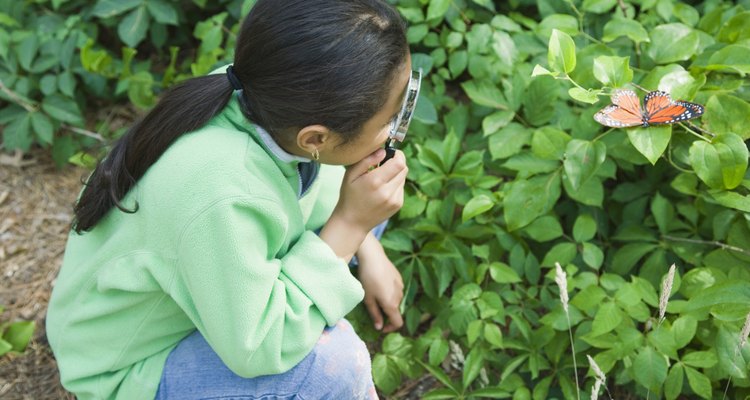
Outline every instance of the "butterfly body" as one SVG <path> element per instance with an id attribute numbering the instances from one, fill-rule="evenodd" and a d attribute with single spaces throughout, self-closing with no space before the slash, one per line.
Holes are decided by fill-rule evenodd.
<path id="1" fill-rule="evenodd" d="M 594 119 L 603 125 L 615 128 L 623 128 L 639 126 L 646 127 L 653 125 L 666 125 L 697 118 L 703 114 L 704 108 L 700 104 L 683 101 L 674 101 L 668 93 L 661 91 L 651 91 L 644 98 L 644 107 L 641 107 L 640 100 L 633 90 L 616 90 L 612 96 L 612 103 L 595 114 Z"/>

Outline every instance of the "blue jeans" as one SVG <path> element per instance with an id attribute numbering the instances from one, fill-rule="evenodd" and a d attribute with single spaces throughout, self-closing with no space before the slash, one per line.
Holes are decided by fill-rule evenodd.
<path id="1" fill-rule="evenodd" d="M 155 400 L 177 399 L 182 400 L 214 399 L 233 400 L 270 399 L 296 399 L 303 400 L 326 399 L 378 399 L 373 385 L 369 352 L 348 321 L 342 319 L 336 326 L 325 328 L 319 340 L 309 355 L 289 371 L 281 374 L 250 378 L 242 378 L 228 369 L 197 330 L 181 341 L 168 357 Z"/>

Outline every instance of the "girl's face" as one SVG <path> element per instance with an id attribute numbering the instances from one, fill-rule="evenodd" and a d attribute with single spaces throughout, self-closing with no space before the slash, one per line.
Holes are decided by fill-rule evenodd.
<path id="1" fill-rule="evenodd" d="M 357 163 L 383 146 L 389 135 L 391 122 L 401 110 L 403 100 L 411 75 L 411 58 L 407 55 L 407 60 L 401 67 L 392 83 L 387 100 L 383 107 L 363 125 L 362 131 L 357 138 L 345 144 L 340 136 L 332 134 L 329 140 L 319 147 L 320 155 L 320 162 L 324 164 L 349 165 Z"/>

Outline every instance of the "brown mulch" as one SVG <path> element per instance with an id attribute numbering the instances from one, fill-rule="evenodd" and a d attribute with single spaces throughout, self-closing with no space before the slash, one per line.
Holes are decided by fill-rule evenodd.
<path id="1" fill-rule="evenodd" d="M 51 289 L 61 262 L 67 235 L 72 217 L 72 205 L 81 187 L 80 181 L 87 171 L 69 165 L 61 169 L 56 168 L 47 151 L 35 150 L 18 167 L 0 162 L 0 275 L 0 305 L 5 306 L 5 312 L 0 315 L 0 321 L 33 320 L 37 326 L 32 342 L 23 354 L 0 356 L 0 398 L 7 400 L 20 399 L 74 399 L 61 387 L 55 361 L 47 343 L 44 326 L 44 319 Z"/>

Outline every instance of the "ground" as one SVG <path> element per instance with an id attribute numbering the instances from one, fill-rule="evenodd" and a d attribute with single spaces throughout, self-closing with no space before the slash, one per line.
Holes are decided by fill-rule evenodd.
<path id="1" fill-rule="evenodd" d="M 37 325 L 33 340 L 23 355 L 0 357 L 0 398 L 8 400 L 19 399 L 72 399 L 60 385 L 56 365 L 46 340 L 44 321 L 49 295 L 62 260 L 65 242 L 72 217 L 72 205 L 79 190 L 81 177 L 87 174 L 85 170 L 71 166 L 60 169 L 56 167 L 45 151 L 34 151 L 20 163 L 0 162 L 0 274 L 3 283 L 0 287 L 0 305 L 5 306 L 5 312 L 0 315 L 0 322 L 20 320 L 35 320 Z"/>

